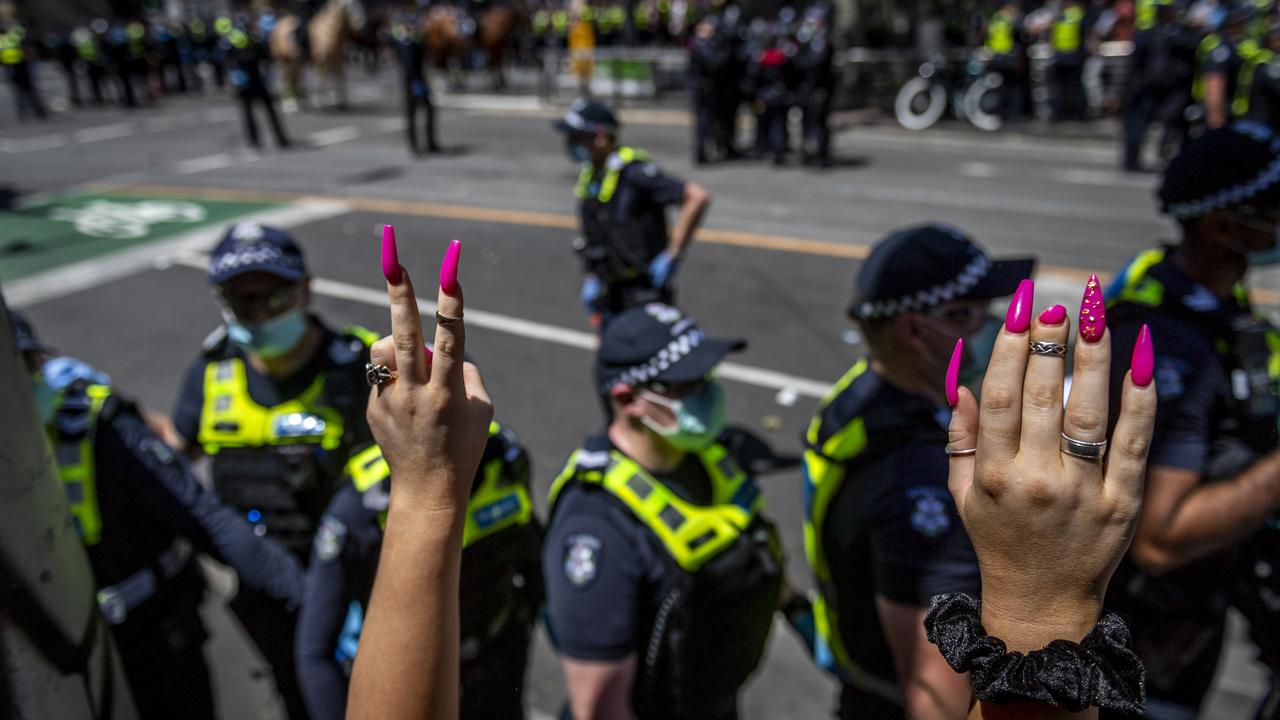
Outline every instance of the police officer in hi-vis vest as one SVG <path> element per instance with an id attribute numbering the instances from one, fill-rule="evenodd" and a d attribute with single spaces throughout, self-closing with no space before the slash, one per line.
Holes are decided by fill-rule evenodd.
<path id="1" fill-rule="evenodd" d="M 574 192 L 578 200 L 582 237 L 575 246 L 587 273 L 580 296 L 594 323 L 602 327 L 614 316 L 630 307 L 653 301 L 670 302 L 673 297 L 672 280 L 711 199 L 704 187 L 665 174 L 643 150 L 618 144 L 619 123 L 611 110 L 600 102 L 580 98 L 553 127 L 565 136 L 567 153 L 582 169 Z M 667 206 L 679 206 L 674 227 L 669 232 L 666 212 Z"/>
<path id="2" fill-rule="evenodd" d="M 597 357 L 596 380 L 611 402 L 613 419 L 604 434 L 587 439 L 552 485 L 550 518 L 543 553 L 549 630 L 563 659 L 569 698 L 567 711 L 576 719 L 611 718 L 726 720 L 737 717 L 738 693 L 761 660 L 784 578 L 783 556 L 774 525 L 763 515 L 763 499 L 755 480 L 739 466 L 719 439 L 725 423 L 724 390 L 712 374 L 726 354 L 743 346 L 743 341 L 708 337 L 692 319 L 670 305 L 652 303 L 624 311 L 604 331 Z"/>
<path id="3" fill-rule="evenodd" d="M 300 247 L 283 231 L 251 223 L 233 224 L 211 256 L 208 278 L 226 321 L 210 337 L 188 373 L 173 413 L 174 423 L 191 456 L 209 456 L 213 485 L 223 500 L 239 510 L 259 534 L 276 539 L 306 561 L 318 523 L 354 451 L 373 441 L 365 417 L 368 394 L 365 366 L 375 333 L 357 327 L 335 331 L 309 312 L 309 279 Z M 271 666 L 291 717 L 306 717 L 293 662 L 295 612 L 261 593 L 242 590 L 230 605 Z"/>
<path id="4" fill-rule="evenodd" d="M 199 483 L 182 456 L 172 451 L 148 425 L 139 407 L 113 390 L 109 378 L 73 357 L 53 357 L 23 317 L 10 313 L 18 346 L 31 377 L 37 410 L 48 437 L 73 518 L 85 547 L 96 582 L 101 618 L 110 626 L 140 718 L 161 720 L 214 718 L 215 706 L 202 646 L 208 635 L 199 611 L 206 585 L 193 554 L 202 551 L 233 567 L 243 588 L 252 587 L 288 607 L 296 607 L 302 596 L 302 567 L 288 551 L 273 540 L 256 536 L 250 524 Z"/>
<path id="5" fill-rule="evenodd" d="M 923 619 L 935 594 L 980 591 L 977 560 L 948 490 L 947 428 L 950 417 L 942 382 L 958 338 L 966 338 L 965 374 L 983 373 L 1001 323 L 988 315 L 992 299 L 1009 295 L 1032 273 L 1032 259 L 993 260 L 960 231 L 944 225 L 922 225 L 896 231 L 877 244 L 859 271 L 854 299 L 847 312 L 865 335 L 870 356 L 856 363 L 825 396 L 805 435 L 804 469 L 805 549 L 819 589 L 814 611 L 817 634 L 815 659 L 842 682 L 838 716 L 842 718 L 922 718 L 963 717 L 969 705 L 970 686 L 926 640 Z"/>
<path id="6" fill-rule="evenodd" d="M 530 639 L 543 598 L 540 562 L 542 530 L 532 511 L 529 457 L 513 432 L 492 422 L 490 433 L 472 488 L 464 531 L 461 577 L 461 719 L 517 720 L 524 716 L 523 691 Z M 376 444 L 351 456 L 344 481 L 321 520 L 308 568 L 297 641 L 297 665 L 311 720 L 341 719 L 345 714 L 348 677 L 378 563 L 389 498 L 390 471 Z"/>
<path id="7" fill-rule="evenodd" d="M 1212 682 L 1223 647 L 1227 608 L 1235 603 L 1256 631 L 1267 627 L 1264 658 L 1272 664 L 1273 681 L 1280 668 L 1275 632 L 1280 609 L 1251 602 L 1247 597 L 1276 579 L 1256 576 L 1258 542 L 1276 544 L 1265 534 L 1280 532 L 1280 398 L 1280 332 L 1252 307 L 1244 281 L 1247 272 L 1280 263 L 1280 135 L 1260 123 L 1236 122 L 1189 142 L 1170 164 L 1159 192 L 1163 212 L 1182 226 L 1180 242 L 1139 253 L 1107 290 L 1106 322 L 1112 335 L 1112 368 L 1127 368 L 1135 338 L 1145 326 L 1161 341 L 1155 356 L 1158 403 L 1148 462 L 1142 511 L 1128 556 L 1116 572 L 1108 592 L 1107 606 L 1128 616 L 1136 650 L 1146 668 L 1147 718 L 1195 717 Z M 1113 404 L 1119 393 L 1118 380 L 1113 379 Z"/>

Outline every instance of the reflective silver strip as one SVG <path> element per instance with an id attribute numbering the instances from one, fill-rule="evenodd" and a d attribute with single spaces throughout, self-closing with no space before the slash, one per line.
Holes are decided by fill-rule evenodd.
<path id="1" fill-rule="evenodd" d="M 101 610 L 109 625 L 118 625 L 124 622 L 130 612 L 155 595 L 159 587 L 159 582 L 153 567 L 146 567 L 115 584 L 97 591 L 97 599 Z M 186 566 L 192 554 L 190 545 L 186 540 L 178 539 L 158 557 L 156 563 L 161 573 L 160 579 L 172 578 Z"/>

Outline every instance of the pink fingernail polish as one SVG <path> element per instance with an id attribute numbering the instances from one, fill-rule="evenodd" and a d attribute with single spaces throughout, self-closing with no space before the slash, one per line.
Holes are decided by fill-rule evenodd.
<path id="1" fill-rule="evenodd" d="M 1154 359 L 1154 350 L 1149 328 L 1145 323 L 1141 329 L 1135 342 L 1131 363 L 1131 374 L 1134 384 L 1140 387 L 1147 387 L 1153 379 Z"/>
<path id="2" fill-rule="evenodd" d="M 1066 317 L 1067 312 L 1065 306 L 1061 305 L 1053 305 L 1042 312 L 1037 320 L 1043 325 L 1056 325 L 1062 322 Z"/>
<path id="3" fill-rule="evenodd" d="M 1079 331 L 1081 338 L 1090 343 L 1095 343 L 1101 340 L 1106 328 L 1105 320 L 1106 312 L 1104 296 L 1097 276 L 1093 273 L 1087 282 L 1081 304 L 1079 320 Z"/>
<path id="4" fill-rule="evenodd" d="M 461 242 L 455 239 L 451 241 L 447 249 L 440 268 L 440 288 L 448 295 L 453 296 L 457 291 L 457 276 Z"/>
<path id="5" fill-rule="evenodd" d="M 382 252 L 381 256 L 382 270 L 387 281 L 393 285 L 398 285 L 402 278 L 402 271 L 399 262 L 394 227 L 388 224 L 383 226 L 382 237 Z"/>
<path id="6" fill-rule="evenodd" d="M 1006 315 L 1005 327 L 1011 333 L 1018 334 L 1028 331 L 1031 320 L 1031 309 L 1034 298 L 1034 281 L 1025 278 L 1019 285 L 1017 290 L 1013 296 Z"/>
<path id="7" fill-rule="evenodd" d="M 424 348 L 426 355 L 427 360 L 429 364 L 433 362 L 434 354 L 432 349 L 429 345 L 424 345 Z"/>
<path id="8" fill-rule="evenodd" d="M 964 338 L 959 338 L 956 343 L 947 370 L 945 380 L 945 391 L 947 401 L 950 407 L 954 409 L 958 403 L 958 378 L 963 356 Z"/>

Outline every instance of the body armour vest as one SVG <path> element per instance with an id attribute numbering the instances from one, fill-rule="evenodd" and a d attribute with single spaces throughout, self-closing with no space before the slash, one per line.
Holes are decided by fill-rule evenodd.
<path id="1" fill-rule="evenodd" d="M 580 210 L 586 244 L 583 251 L 588 267 L 600 274 L 606 283 L 646 282 L 649 263 L 668 245 L 666 219 L 662 210 L 624 223 L 617 216 L 616 200 L 623 170 L 633 162 L 646 162 L 649 156 L 644 151 L 624 146 L 609 156 L 600 175 L 588 164 L 583 167 L 574 193 L 581 203 Z"/>
<path id="2" fill-rule="evenodd" d="M 775 527 L 760 514 L 764 501 L 754 480 L 738 467 L 721 444 L 716 444 L 696 453 L 712 483 L 713 503 L 704 506 L 686 502 L 632 460 L 616 450 L 605 452 L 576 451 L 551 488 L 552 513 L 557 495 L 571 482 L 608 494 L 657 539 L 667 564 L 657 606 L 645 609 L 646 633 L 636 651 L 639 661 L 631 699 L 637 718 L 736 718 L 737 695 L 762 658 L 779 595 L 783 570 L 783 556 Z"/>

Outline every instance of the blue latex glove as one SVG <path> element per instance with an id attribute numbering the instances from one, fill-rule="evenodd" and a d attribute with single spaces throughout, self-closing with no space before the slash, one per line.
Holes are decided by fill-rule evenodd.
<path id="1" fill-rule="evenodd" d="M 669 251 L 663 250 L 651 262 L 648 270 L 651 286 L 655 288 L 665 288 L 675 274 L 676 264 L 676 258 Z"/>
<path id="2" fill-rule="evenodd" d="M 604 286 L 600 278 L 594 275 L 587 275 L 584 280 L 580 294 L 580 299 L 586 311 L 590 313 L 595 311 L 595 303 L 601 296 L 604 290 Z"/>
<path id="3" fill-rule="evenodd" d="M 360 633 L 362 629 L 364 619 L 362 606 L 357 602 L 351 602 L 335 652 L 335 658 L 340 661 L 354 661 Z"/>

